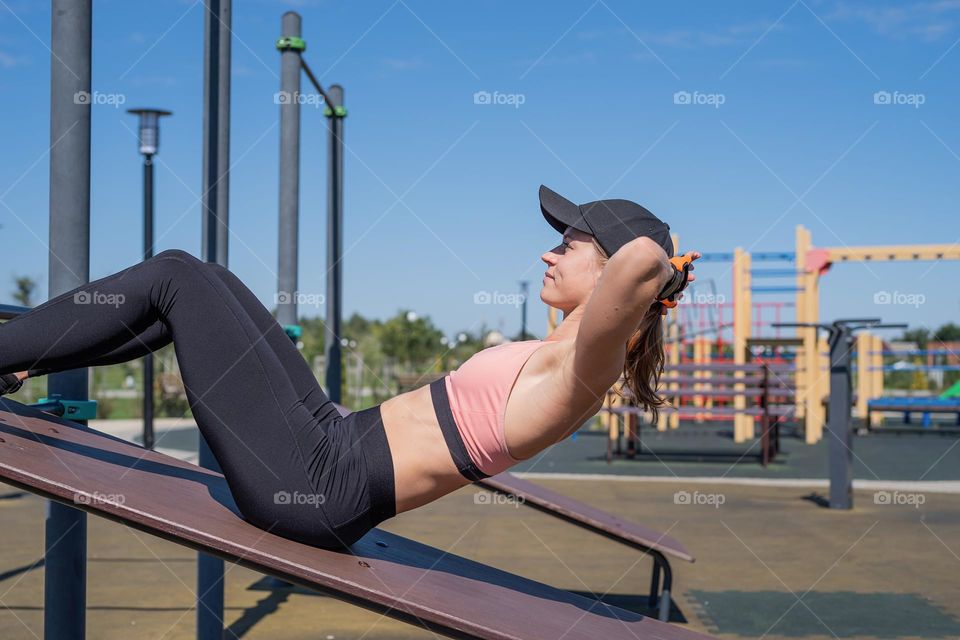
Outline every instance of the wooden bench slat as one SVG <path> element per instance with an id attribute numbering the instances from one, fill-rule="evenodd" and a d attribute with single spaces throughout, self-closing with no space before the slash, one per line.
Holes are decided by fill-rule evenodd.
<path id="1" fill-rule="evenodd" d="M 704 638 L 709 637 L 468 560 L 375 528 L 345 552 L 325 550 L 282 538 L 249 524 L 240 517 L 222 475 L 0 397 L 0 478 L 18 487 L 122 523 L 194 549 L 219 556 L 252 569 L 317 590 L 404 621 L 427 626 L 451 636 L 502 640 L 544 638 Z"/>

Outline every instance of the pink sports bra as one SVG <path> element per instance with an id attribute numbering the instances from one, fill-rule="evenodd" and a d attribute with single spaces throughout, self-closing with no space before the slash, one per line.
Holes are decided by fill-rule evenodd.
<path id="1" fill-rule="evenodd" d="M 510 454 L 505 441 L 504 424 L 507 400 L 521 369 L 536 349 L 547 343 L 541 339 L 506 343 L 484 349 L 473 355 L 458 368 L 445 377 L 446 389 L 455 423 L 469 455 L 476 467 L 488 475 L 494 475 L 521 461 Z"/>

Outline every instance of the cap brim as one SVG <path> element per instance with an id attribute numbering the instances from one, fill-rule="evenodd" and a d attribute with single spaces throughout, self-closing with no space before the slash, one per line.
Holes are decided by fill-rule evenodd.
<path id="1" fill-rule="evenodd" d="M 568 226 L 575 228 L 586 233 L 593 233 L 585 221 L 578 206 L 555 192 L 544 185 L 540 185 L 539 196 L 541 210 L 548 223 L 561 234 L 565 232 Z"/>

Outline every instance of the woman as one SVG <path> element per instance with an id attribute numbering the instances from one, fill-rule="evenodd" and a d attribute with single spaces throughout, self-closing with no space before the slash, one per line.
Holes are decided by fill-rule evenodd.
<path id="1" fill-rule="evenodd" d="M 16 392 L 25 378 L 71 369 L 130 361 L 173 342 L 194 419 L 219 463 L 240 512 L 250 523 L 279 535 L 323 548 L 345 548 L 384 520 L 434 500 L 477 479 L 493 475 L 565 438 L 600 408 L 606 391 L 622 374 L 641 405 L 655 411 L 663 402 L 654 391 L 663 360 L 661 315 L 694 276 L 688 273 L 699 253 L 690 254 L 683 270 L 673 266 L 669 227 L 639 205 L 625 200 L 605 200 L 578 206 L 541 185 L 541 211 L 550 224 L 564 234 L 563 243 L 540 256 L 547 266 L 540 299 L 564 312 L 564 321 L 546 339 L 509 343 L 481 351 L 443 379 L 343 418 L 322 390 L 305 361 L 270 313 L 233 273 L 219 265 L 204 262 L 181 250 L 167 250 L 138 264 L 65 293 L 0 326 L 0 393 Z"/>

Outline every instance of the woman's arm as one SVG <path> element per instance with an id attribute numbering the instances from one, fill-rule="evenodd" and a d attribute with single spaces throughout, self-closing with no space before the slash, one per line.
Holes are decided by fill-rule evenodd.
<path id="1" fill-rule="evenodd" d="M 573 371 L 580 388 L 585 386 L 596 394 L 603 394 L 617 381 L 622 373 L 627 341 L 633 334 L 643 316 L 655 302 L 673 271 L 667 255 L 661 247 L 647 237 L 638 237 L 621 247 L 607 262 L 596 287 L 586 305 L 574 345 Z"/>

